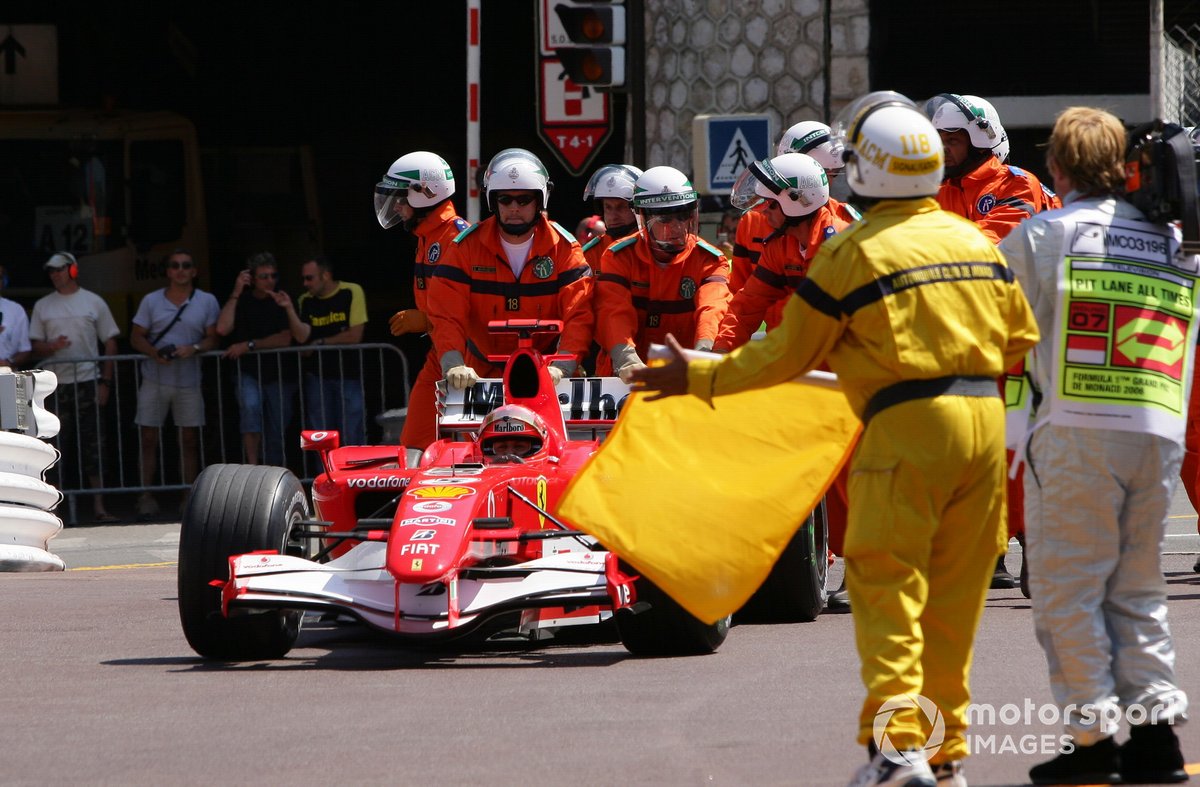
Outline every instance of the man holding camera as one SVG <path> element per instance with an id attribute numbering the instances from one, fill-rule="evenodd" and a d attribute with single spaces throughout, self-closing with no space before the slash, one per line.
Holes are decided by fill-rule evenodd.
<path id="1" fill-rule="evenodd" d="M 216 298 L 210 293 L 199 290 L 194 286 L 197 270 L 193 255 L 185 249 L 175 249 L 168 257 L 165 265 L 168 282 L 166 287 L 147 294 L 142 300 L 133 319 L 131 346 L 148 358 L 142 364 L 135 422 L 140 426 L 142 486 L 147 488 L 154 483 L 160 432 L 169 409 L 178 430 L 183 482 L 190 485 L 199 471 L 199 428 L 205 424 L 200 362 L 196 355 L 217 346 L 216 325 L 220 311 Z M 139 496 L 137 510 L 140 520 L 152 519 L 158 512 L 157 503 L 147 490 Z"/>

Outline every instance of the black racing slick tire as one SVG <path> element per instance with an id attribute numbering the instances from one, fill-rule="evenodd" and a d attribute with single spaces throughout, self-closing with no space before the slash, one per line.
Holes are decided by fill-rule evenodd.
<path id="1" fill-rule="evenodd" d="M 622 645 L 633 655 L 650 657 L 703 655 L 713 652 L 725 641 L 732 620 L 728 616 L 712 624 L 706 624 L 692 615 L 645 577 L 639 577 L 635 582 L 636 601 L 632 608 L 622 608 L 615 613 L 616 628 Z"/>
<path id="2" fill-rule="evenodd" d="M 195 482 L 182 520 L 178 565 L 178 604 L 183 631 L 191 647 L 204 658 L 225 661 L 263 660 L 282 657 L 293 647 L 298 635 L 303 612 L 295 610 L 277 610 L 241 613 L 227 619 L 222 613 L 221 588 L 211 585 L 212 581 L 229 579 L 228 557 L 258 550 L 273 549 L 285 554 L 304 555 L 303 545 L 290 537 L 298 521 L 309 518 L 309 506 L 303 488 L 292 472 L 282 467 L 217 464 L 207 467 Z"/>
<path id="3" fill-rule="evenodd" d="M 828 524 L 824 499 L 809 515 L 780 555 L 767 578 L 742 610 L 751 616 L 775 621 L 796 622 L 814 621 L 825 607 L 828 596 L 827 584 L 828 568 Z"/>

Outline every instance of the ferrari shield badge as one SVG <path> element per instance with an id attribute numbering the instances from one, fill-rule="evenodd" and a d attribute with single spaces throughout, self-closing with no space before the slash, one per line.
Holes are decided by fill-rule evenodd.
<path id="1" fill-rule="evenodd" d="M 695 281 L 689 277 L 684 277 L 681 281 L 679 289 L 680 296 L 685 299 L 691 299 L 695 295 L 697 288 Z"/>
<path id="2" fill-rule="evenodd" d="M 533 260 L 533 272 L 535 277 L 539 279 L 547 279 L 552 275 L 554 268 L 553 260 L 547 256 L 540 256 Z"/>

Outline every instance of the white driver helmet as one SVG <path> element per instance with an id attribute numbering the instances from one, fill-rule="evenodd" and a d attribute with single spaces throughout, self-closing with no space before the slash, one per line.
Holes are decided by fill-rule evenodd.
<path id="1" fill-rule="evenodd" d="M 547 209 L 551 185 L 546 168 L 538 157 L 525 149 L 508 148 L 495 155 L 489 163 L 484 174 L 483 185 L 486 199 L 490 209 L 496 211 L 492 195 L 493 191 L 518 190 L 530 190 L 538 192 L 541 196 L 540 209 Z"/>
<path id="2" fill-rule="evenodd" d="M 789 153 L 798 153 L 810 155 L 830 174 L 840 173 L 844 167 L 843 150 L 840 145 L 836 145 L 831 135 L 830 127 L 817 121 L 803 121 L 788 128 L 781 138 L 777 147 L 777 157 Z"/>
<path id="3" fill-rule="evenodd" d="M 441 156 L 427 151 L 416 151 L 402 156 L 393 163 L 375 188 L 374 206 L 378 222 L 385 229 L 399 222 L 400 218 L 394 209 L 395 204 L 402 199 L 415 209 L 432 207 L 455 194 L 455 179 L 451 168 Z"/>
<path id="4" fill-rule="evenodd" d="M 583 201 L 589 201 L 593 199 L 612 198 L 622 199 L 628 202 L 632 200 L 636 181 L 643 173 L 642 169 L 626 164 L 611 164 L 600 167 L 590 178 L 585 188 L 583 196 Z"/>
<path id="5" fill-rule="evenodd" d="M 776 200 L 786 216 L 798 218 L 811 214 L 827 203 L 829 198 L 829 183 L 824 167 L 814 158 L 806 154 L 786 153 L 775 158 L 753 163 L 742 172 L 732 190 L 730 199 L 733 206 L 746 211 L 762 198 Z"/>
<path id="6" fill-rule="evenodd" d="M 834 137 L 842 142 L 845 150 L 847 183 L 853 192 L 863 197 L 884 198 L 907 198 L 936 195 L 941 184 L 944 166 L 943 147 L 939 136 L 931 123 L 908 98 L 892 91 L 877 91 L 859 98 L 840 112 L 833 126 Z"/>
<path id="7" fill-rule="evenodd" d="M 936 108 L 931 119 L 933 126 L 940 131 L 967 131 L 971 146 L 984 150 L 990 150 L 1002 160 L 1007 157 L 1007 136 L 995 110 L 990 103 L 974 96 L 946 93 L 939 96 L 945 100 Z M 1003 159 L 995 148 L 1003 144 L 1005 146 Z"/>

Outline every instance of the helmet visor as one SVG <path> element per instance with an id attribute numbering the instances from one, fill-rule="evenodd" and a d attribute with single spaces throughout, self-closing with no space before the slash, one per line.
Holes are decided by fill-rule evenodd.
<path id="1" fill-rule="evenodd" d="M 698 234 L 698 203 L 692 203 L 684 206 L 654 209 L 643 209 L 638 212 L 638 222 L 653 245 L 662 250 L 675 254 L 682 252 L 687 246 L 688 236 Z"/>
<path id="2" fill-rule="evenodd" d="M 374 207 L 377 220 L 382 228 L 387 229 L 402 221 L 403 217 L 399 213 L 397 208 L 408 204 L 408 191 L 404 189 L 398 189 L 380 184 L 375 187 L 374 198 Z"/>
<path id="3" fill-rule="evenodd" d="M 732 189 L 730 200 L 732 206 L 744 211 L 752 208 L 765 198 L 780 194 L 785 185 L 768 159 L 751 163 L 739 176 Z"/>

